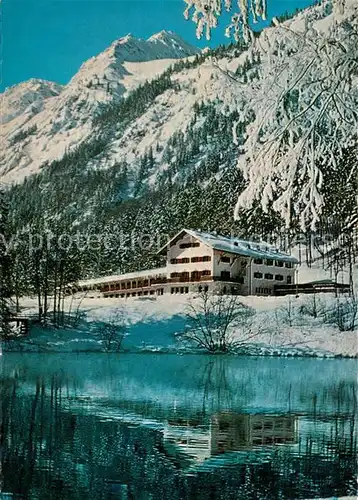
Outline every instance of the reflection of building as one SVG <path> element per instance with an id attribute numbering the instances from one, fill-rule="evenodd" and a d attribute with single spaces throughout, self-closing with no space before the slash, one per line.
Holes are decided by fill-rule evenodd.
<path id="1" fill-rule="evenodd" d="M 179 425 L 173 423 L 168 425 L 164 428 L 163 437 L 167 450 L 170 454 L 174 454 L 178 453 L 196 461 L 200 463 L 211 457 L 211 437 L 209 425 L 203 426 L 199 426 L 191 427 L 189 421 L 186 426 L 182 421 Z"/>
<path id="2" fill-rule="evenodd" d="M 164 441 L 174 447 L 178 453 L 184 454 L 197 462 L 201 462 L 213 456 L 227 452 L 238 451 L 255 451 L 255 448 L 282 444 L 289 445 L 298 443 L 297 417 L 292 415 L 260 415 L 240 414 L 229 412 L 221 412 L 213 415 L 208 423 L 189 420 L 185 421 L 181 419 L 177 421 L 171 418 L 164 430 Z"/>
<path id="3" fill-rule="evenodd" d="M 211 451 L 212 455 L 232 451 L 246 450 L 258 446 L 265 446 L 279 444 L 295 444 L 297 441 L 297 417 L 291 416 L 237 414 L 228 412 L 216 414 L 212 416 L 211 427 Z"/>

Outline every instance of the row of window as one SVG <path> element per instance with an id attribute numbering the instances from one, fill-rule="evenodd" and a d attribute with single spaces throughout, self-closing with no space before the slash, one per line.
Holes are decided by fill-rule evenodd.
<path id="1" fill-rule="evenodd" d="M 171 290 L 171 294 L 176 294 L 180 293 L 181 294 L 185 294 L 189 293 L 189 287 L 172 287 Z M 208 292 L 209 288 L 208 286 L 203 286 L 205 287 L 199 286 L 198 288 L 198 292 L 200 293 L 204 291 L 204 292 Z"/>
<path id="2" fill-rule="evenodd" d="M 210 276 L 212 271 L 208 270 L 203 270 L 201 271 L 195 271 L 191 272 L 191 274 L 188 272 L 174 272 L 170 274 L 170 278 L 190 279 L 189 278 L 190 275 L 192 279 L 200 279 L 201 276 Z"/>
<path id="3" fill-rule="evenodd" d="M 184 249 L 198 247 L 200 246 L 200 243 L 196 242 L 194 243 L 183 243 L 179 245 L 179 248 Z"/>
<path id="4" fill-rule="evenodd" d="M 255 258 L 254 261 L 255 264 L 257 264 L 261 265 L 265 263 L 268 266 L 274 266 L 282 268 L 283 267 L 289 268 L 293 268 L 293 264 L 292 262 L 274 261 L 273 259 L 269 259 Z"/>
<path id="5" fill-rule="evenodd" d="M 255 293 L 258 294 L 271 295 L 272 293 L 272 289 L 268 288 L 257 287 L 255 290 Z"/>
<path id="6" fill-rule="evenodd" d="M 104 295 L 105 298 L 125 298 L 145 296 L 152 295 L 163 295 L 164 293 L 164 288 L 160 288 L 155 291 L 153 290 L 140 291 L 136 292 L 124 293 L 119 293 L 121 294 L 116 293 L 108 294 Z"/>
<path id="7" fill-rule="evenodd" d="M 211 260 L 211 256 L 201 256 L 197 257 L 193 257 L 190 259 L 186 257 L 184 258 L 177 258 L 171 259 L 170 263 L 173 264 L 182 264 L 192 262 L 190 263 L 206 262 L 210 262 Z"/>
<path id="8" fill-rule="evenodd" d="M 185 294 L 189 293 L 189 288 L 187 287 L 177 287 L 175 288 L 171 288 L 171 294 L 176 294 L 181 293 L 181 294 L 185 293 Z"/>
<path id="9" fill-rule="evenodd" d="M 279 274 L 274 276 L 274 275 L 270 273 L 266 273 L 264 274 L 260 272 L 254 272 L 254 278 L 260 279 L 264 279 L 271 280 L 275 279 L 275 281 L 284 281 L 284 276 Z M 292 282 L 292 278 L 291 276 L 287 276 L 287 284 L 291 284 Z"/>

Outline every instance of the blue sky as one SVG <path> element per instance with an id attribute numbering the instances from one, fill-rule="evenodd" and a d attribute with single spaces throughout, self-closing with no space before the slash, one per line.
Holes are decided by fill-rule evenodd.
<path id="1" fill-rule="evenodd" d="M 163 29 L 174 31 L 191 43 L 203 47 L 208 45 L 215 46 L 221 43 L 228 43 L 228 39 L 224 37 L 225 18 L 215 32 L 209 45 L 206 40 L 198 41 L 195 36 L 195 25 L 190 21 L 185 21 L 183 17 L 184 2 L 179 0 L 2 0 L 2 78 L 0 90 L 30 78 L 40 78 L 65 83 L 72 77 L 84 61 L 102 51 L 116 39 L 129 33 L 135 36 L 145 38 Z M 314 0 L 268 0 L 269 17 L 312 4 Z"/>

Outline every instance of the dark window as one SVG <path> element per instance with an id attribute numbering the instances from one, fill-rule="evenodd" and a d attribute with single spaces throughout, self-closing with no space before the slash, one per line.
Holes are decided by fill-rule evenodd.
<path id="1" fill-rule="evenodd" d="M 273 266 L 274 263 L 272 259 L 266 259 L 266 265 L 269 266 Z"/>
<path id="2" fill-rule="evenodd" d="M 174 288 L 171 288 L 171 294 L 174 294 Z"/>
<path id="3" fill-rule="evenodd" d="M 231 276 L 229 271 L 222 271 L 221 274 L 221 278 L 225 279 L 230 280 Z"/>
<path id="4" fill-rule="evenodd" d="M 293 268 L 293 263 L 291 262 L 286 262 L 285 265 L 286 268 Z"/>
<path id="5" fill-rule="evenodd" d="M 190 261 L 190 259 L 188 258 L 181 258 L 177 259 L 171 259 L 171 264 L 176 264 L 189 263 Z"/>
<path id="6" fill-rule="evenodd" d="M 292 284 L 292 277 L 291 276 L 287 276 L 287 284 Z"/>
<path id="7" fill-rule="evenodd" d="M 189 293 L 189 288 L 187 287 L 185 287 L 185 293 Z"/>
<path id="8" fill-rule="evenodd" d="M 285 264 L 281 261 L 275 261 L 275 266 L 277 267 L 281 267 L 281 269 L 284 265 Z"/>
<path id="9" fill-rule="evenodd" d="M 203 262 L 207 262 L 211 261 L 211 256 L 201 256 L 197 257 L 192 257 L 191 260 L 192 263 Z"/>
<path id="10" fill-rule="evenodd" d="M 222 262 L 226 263 L 230 263 L 230 257 L 222 256 L 221 259 Z"/>
<path id="11" fill-rule="evenodd" d="M 255 264 L 263 264 L 263 259 L 259 258 L 255 258 L 254 261 Z"/>
<path id="12" fill-rule="evenodd" d="M 203 272 L 202 270 L 202 275 L 205 276 L 209 276 L 211 275 L 211 271 L 209 270 L 204 270 Z"/>
<path id="13" fill-rule="evenodd" d="M 283 275 L 275 275 L 275 280 L 278 281 L 283 281 L 284 278 Z"/>
<path id="14" fill-rule="evenodd" d="M 263 278 L 263 274 L 260 272 L 254 272 L 254 278 L 262 279 Z"/>
<path id="15" fill-rule="evenodd" d="M 273 275 L 270 273 L 265 273 L 265 279 L 270 280 L 274 279 L 273 278 Z"/>
<path id="16" fill-rule="evenodd" d="M 183 243 L 178 246 L 182 249 L 197 247 L 201 246 L 200 245 L 200 243 L 196 242 L 194 243 Z"/>

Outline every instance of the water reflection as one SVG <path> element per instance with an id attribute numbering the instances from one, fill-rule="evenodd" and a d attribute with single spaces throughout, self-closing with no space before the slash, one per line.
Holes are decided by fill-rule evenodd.
<path id="1" fill-rule="evenodd" d="M 356 363 L 350 360 L 293 360 L 182 356 L 127 355 L 122 356 L 84 355 L 51 356 L 10 354 L 2 359 L 1 393 L 2 409 L 2 491 L 12 494 L 12 498 L 53 499 L 133 499 L 205 499 L 209 498 L 250 499 L 320 498 L 355 494 L 356 460 Z"/>

